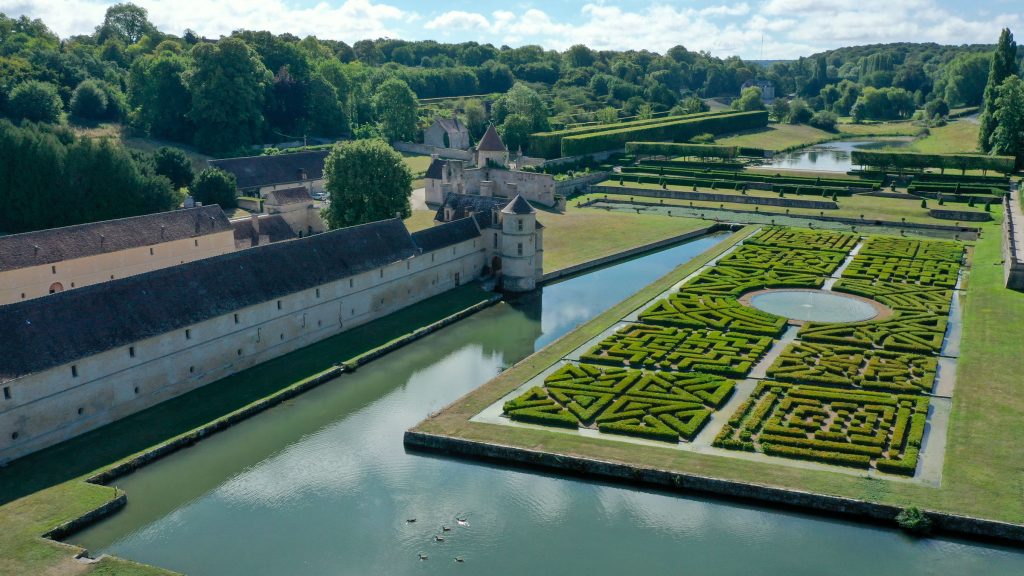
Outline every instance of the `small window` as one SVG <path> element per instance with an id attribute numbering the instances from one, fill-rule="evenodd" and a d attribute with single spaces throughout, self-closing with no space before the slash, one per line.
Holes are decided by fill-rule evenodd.
<path id="1" fill-rule="evenodd" d="M 18 439 L 19 435 L 20 434 L 16 431 L 11 434 L 12 441 Z"/>
<path id="2" fill-rule="evenodd" d="M 524 227 L 524 223 L 522 219 L 518 219 L 520 220 L 517 220 L 517 225 L 518 231 L 523 231 Z"/>
<path id="3" fill-rule="evenodd" d="M 154 249 L 151 247 L 149 250 L 150 255 L 154 255 Z"/>
<path id="4" fill-rule="evenodd" d="M 197 248 L 198 246 L 198 239 L 194 240 L 194 244 Z"/>
<path id="5" fill-rule="evenodd" d="M 237 349 L 236 353 L 238 357 L 242 356 L 243 351 L 241 350 L 243 349 Z"/>
<path id="6" fill-rule="evenodd" d="M 280 335 L 280 340 L 284 341 L 284 335 L 282 332 Z"/>
<path id="7" fill-rule="evenodd" d="M 494 249 L 497 249 L 498 247 L 498 237 L 496 234 L 493 238 L 493 245 Z"/>
<path id="8" fill-rule="evenodd" d="M 134 358 L 136 355 L 135 348 L 136 347 L 133 346 L 129 347 L 129 354 L 131 358 Z"/>
<path id="9" fill-rule="evenodd" d="M 134 392 L 135 394 L 139 394 L 140 390 L 138 386 L 135 386 L 134 388 Z"/>
<path id="10" fill-rule="evenodd" d="M 411 261 L 407 261 L 407 270 L 410 270 L 411 268 Z"/>
<path id="11" fill-rule="evenodd" d="M 434 262 L 435 260 L 435 254 L 432 253 L 431 256 L 431 261 Z"/>
<path id="12" fill-rule="evenodd" d="M 318 287 L 315 291 L 315 294 L 316 298 L 320 298 L 321 294 L 320 295 L 320 290 Z"/>
<path id="13" fill-rule="evenodd" d="M 84 409 L 83 407 L 79 407 L 77 410 L 78 415 L 82 415 L 84 413 Z"/>
<path id="14" fill-rule="evenodd" d="M 319 328 L 320 327 L 322 326 L 322 320 L 318 320 L 317 324 Z"/>
<path id="15" fill-rule="evenodd" d="M 111 275 L 110 278 L 110 280 L 114 280 L 114 275 Z"/>
<path id="16" fill-rule="evenodd" d="M 277 302 L 277 309 L 280 310 L 282 309 L 282 302 L 283 301 L 279 300 Z"/>
<path id="17" fill-rule="evenodd" d="M 11 394 L 10 387 L 6 385 L 3 389 L 3 391 L 4 399 L 7 400 L 11 399 Z"/>
<path id="18" fill-rule="evenodd" d="M 354 285 L 354 279 L 352 279 L 350 277 L 349 283 L 351 289 Z"/>
<path id="19" fill-rule="evenodd" d="M 191 339 L 191 331 L 190 329 L 186 329 L 185 331 L 185 335 L 186 339 Z"/>
<path id="20" fill-rule="evenodd" d="M 190 366 L 189 369 L 189 373 L 191 374 L 195 372 L 195 368 L 194 366 Z"/>
<path id="21" fill-rule="evenodd" d="M 233 316 L 235 325 L 236 324 L 239 324 L 239 314 L 235 313 Z"/>
<path id="22" fill-rule="evenodd" d="M 78 372 L 77 367 L 76 365 L 72 365 L 71 368 L 71 372 L 73 377 L 78 377 Z"/>
<path id="23" fill-rule="evenodd" d="M 522 256 L 523 254 L 523 245 L 522 243 L 518 243 L 517 246 L 517 252 L 519 256 Z"/>
<path id="24" fill-rule="evenodd" d="M 21 298 L 24 299 L 26 298 L 26 294 L 25 293 L 21 293 Z"/>
<path id="25" fill-rule="evenodd" d="M 384 271 L 382 267 L 379 271 L 380 278 L 383 278 L 384 274 Z"/>
<path id="26" fill-rule="evenodd" d="M 51 270 L 53 274 L 56 274 L 56 266 L 51 266 Z"/>
<path id="27" fill-rule="evenodd" d="M 453 246 L 452 249 L 452 254 L 455 255 L 456 253 L 456 247 Z"/>

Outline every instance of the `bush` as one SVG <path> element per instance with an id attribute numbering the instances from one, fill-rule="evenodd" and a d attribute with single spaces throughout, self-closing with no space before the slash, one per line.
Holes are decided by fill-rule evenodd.
<path id="1" fill-rule="evenodd" d="M 167 177 L 175 188 L 180 188 L 188 186 L 193 180 L 194 174 L 188 157 L 180 150 L 176 148 L 162 147 L 153 154 L 154 165 L 154 169 L 157 174 Z"/>
<path id="2" fill-rule="evenodd" d="M 52 84 L 33 80 L 19 84 L 11 91 L 7 107 L 11 117 L 35 122 L 58 123 L 63 109 L 63 104 L 58 94 L 56 86 Z"/>
<path id="3" fill-rule="evenodd" d="M 809 121 L 809 124 L 814 127 L 825 131 L 834 132 L 838 122 L 838 118 L 836 114 L 832 112 L 822 110 L 815 113 L 814 114 Z"/>
<path id="4" fill-rule="evenodd" d="M 921 535 L 930 533 L 932 526 L 931 520 L 919 509 L 912 506 L 901 511 L 896 517 L 897 524 L 904 530 L 911 533 Z"/>
<path id="5" fill-rule="evenodd" d="M 88 79 L 80 83 L 73 92 L 70 103 L 71 112 L 74 116 L 85 119 L 96 120 L 104 118 L 107 113 L 107 98 L 105 90 L 96 80 Z"/>

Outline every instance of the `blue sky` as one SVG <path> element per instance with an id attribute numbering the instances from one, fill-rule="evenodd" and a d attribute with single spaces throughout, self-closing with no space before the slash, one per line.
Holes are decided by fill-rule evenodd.
<path id="1" fill-rule="evenodd" d="M 536 44 L 559 50 L 579 42 L 598 49 L 647 49 L 661 52 L 676 44 L 722 56 L 737 55 L 746 58 L 791 58 L 841 46 L 899 41 L 931 41 L 949 44 L 994 42 L 1001 27 L 1024 29 L 1024 2 L 1020 0 L 705 0 L 628 0 L 538 1 L 452 0 L 436 2 L 409 0 L 135 0 L 150 11 L 150 19 L 162 29 L 180 34 L 186 27 L 213 38 L 239 28 L 260 29 L 351 41 L 367 38 L 388 37 L 456 42 L 469 40 L 511 45 Z M 91 32 L 112 0 L 0 0 L 0 12 L 41 18 L 60 36 Z"/>

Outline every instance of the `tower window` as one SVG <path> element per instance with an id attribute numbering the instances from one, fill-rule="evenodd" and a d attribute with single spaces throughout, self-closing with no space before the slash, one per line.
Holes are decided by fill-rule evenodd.
<path id="1" fill-rule="evenodd" d="M 84 413 L 84 409 L 83 407 L 79 407 L 77 410 L 78 415 L 82 415 Z"/>
<path id="2" fill-rule="evenodd" d="M 523 231 L 524 229 L 524 224 L 522 219 L 518 219 L 517 221 L 517 225 L 518 231 Z"/>
<path id="3" fill-rule="evenodd" d="M 236 312 L 233 316 L 235 325 L 236 324 L 239 324 L 240 321 L 239 316 Z"/>
<path id="4" fill-rule="evenodd" d="M 519 256 L 522 256 L 523 254 L 523 245 L 522 243 L 518 243 L 517 246 L 517 252 Z"/>
<path id="5" fill-rule="evenodd" d="M 154 249 L 151 247 L 149 250 L 150 255 L 154 255 Z"/>
<path id="6" fill-rule="evenodd" d="M 320 298 L 320 290 L 318 287 L 315 291 L 316 298 Z"/>
<path id="7" fill-rule="evenodd" d="M 189 369 L 189 373 L 191 374 L 195 372 L 195 368 L 194 366 L 190 366 Z"/>
<path id="8" fill-rule="evenodd" d="M 129 347 L 129 354 L 131 358 L 134 358 L 136 355 L 135 348 L 136 347 L 133 346 Z"/>
<path id="9" fill-rule="evenodd" d="M 6 385 L 3 389 L 3 391 L 4 399 L 7 400 L 11 399 L 11 394 L 10 387 Z"/>
<path id="10" fill-rule="evenodd" d="M 51 266 L 51 270 L 53 274 L 56 274 L 56 268 L 55 266 Z"/>
<path id="11" fill-rule="evenodd" d="M 71 368 L 71 372 L 73 377 L 77 377 L 78 375 L 77 365 L 72 365 Z"/>
<path id="12" fill-rule="evenodd" d="M 185 332 L 185 336 L 187 340 L 190 339 L 191 339 L 191 331 L 190 329 L 186 329 Z"/>
<path id="13" fill-rule="evenodd" d="M 277 309 L 280 310 L 282 309 L 282 302 L 283 301 L 279 300 L 277 302 Z"/>

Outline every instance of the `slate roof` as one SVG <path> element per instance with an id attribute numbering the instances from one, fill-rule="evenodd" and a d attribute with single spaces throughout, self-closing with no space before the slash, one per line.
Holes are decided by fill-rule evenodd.
<path id="1" fill-rule="evenodd" d="M 457 117 L 453 118 L 437 117 L 436 121 L 446 132 L 463 132 L 467 130 L 465 126 Z"/>
<path id="2" fill-rule="evenodd" d="M 535 213 L 535 209 L 520 195 L 518 195 L 502 209 L 501 212 L 507 214 L 514 214 L 521 215 Z"/>
<path id="3" fill-rule="evenodd" d="M 221 255 L 185 264 L 54 294 L 47 297 L 0 306 L 0 383 L 188 326 L 247 307 L 410 258 L 420 252 L 401 220 L 391 219 Z"/>
<path id="4" fill-rule="evenodd" d="M 283 205 L 301 203 L 312 203 L 313 199 L 308 190 L 304 187 L 291 188 L 276 190 L 267 193 L 266 198 L 267 204 L 276 205 Z"/>
<path id="5" fill-rule="evenodd" d="M 505 199 L 501 198 L 449 192 L 445 197 L 435 216 L 436 221 L 445 221 L 445 208 L 453 210 L 452 221 L 461 219 L 473 214 L 483 215 L 482 227 L 490 227 L 490 214 L 493 209 L 499 209 L 506 203 Z"/>
<path id="6" fill-rule="evenodd" d="M 250 218 L 240 219 L 231 221 L 236 249 L 246 249 L 259 245 L 259 235 L 267 235 L 270 243 L 297 238 L 297 235 L 281 215 L 265 215 L 259 217 L 260 234 L 257 234 Z"/>
<path id="7" fill-rule="evenodd" d="M 305 170 L 306 180 L 318 180 L 323 178 L 324 161 L 328 153 L 327 149 L 296 153 L 286 153 L 268 156 L 243 157 L 208 161 L 209 165 L 226 171 L 235 175 L 238 189 L 244 189 L 292 183 L 303 181 L 301 174 Z"/>
<path id="8" fill-rule="evenodd" d="M 202 236 L 230 230 L 231 226 L 226 216 L 218 205 L 199 207 L 51 229 L 0 237 L 0 272 L 33 266 L 49 264 L 106 253 L 159 244 L 165 242 Z"/>
<path id="9" fill-rule="evenodd" d="M 413 242 L 425 252 L 433 251 L 457 244 L 481 236 L 480 231 L 474 219 L 470 217 L 460 219 L 445 223 L 436 225 L 430 228 L 419 231 L 412 234 Z"/>
<path id="10" fill-rule="evenodd" d="M 424 179 L 434 179 L 438 180 L 442 179 L 442 172 L 445 162 L 439 158 L 434 158 L 425 173 Z"/>
<path id="11" fill-rule="evenodd" d="M 481 139 L 477 147 L 478 150 L 483 151 L 506 151 L 506 148 L 492 124 L 492 125 L 489 125 L 484 135 Z"/>

